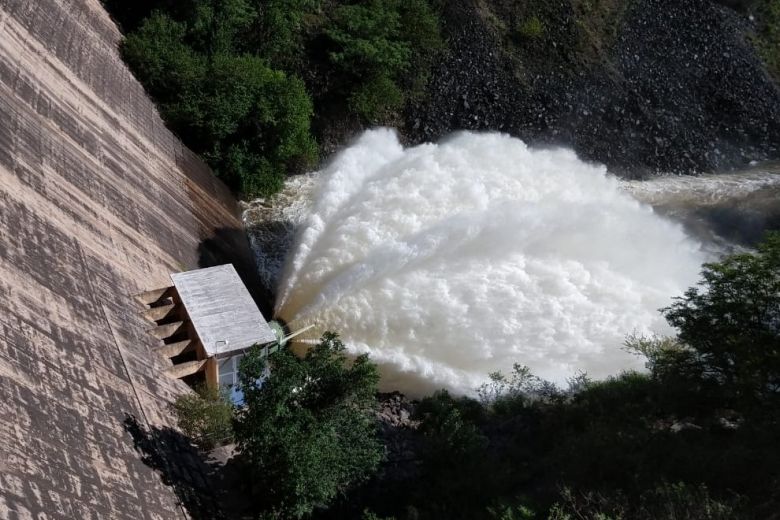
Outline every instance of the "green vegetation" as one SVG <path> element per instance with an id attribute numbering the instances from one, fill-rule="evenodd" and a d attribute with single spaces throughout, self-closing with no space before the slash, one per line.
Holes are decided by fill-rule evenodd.
<path id="1" fill-rule="evenodd" d="M 355 1 L 299 0 L 145 0 L 131 7 L 117 0 L 106 0 L 106 5 L 128 32 L 122 50 L 126 61 L 158 105 L 163 118 L 191 149 L 199 153 L 224 181 L 243 196 L 267 196 L 279 190 L 286 175 L 312 166 L 318 154 L 311 121 L 316 113 L 350 113 L 369 123 L 381 123 L 396 118 L 406 99 L 419 95 L 437 50 L 441 48 L 438 18 L 427 0 Z"/>
<path id="2" fill-rule="evenodd" d="M 654 372 L 696 378 L 717 386 L 720 391 L 718 398 L 724 404 L 750 412 L 768 405 L 772 410 L 778 403 L 780 386 L 780 233 L 770 234 L 759 247 L 758 254 L 735 254 L 718 263 L 704 265 L 702 285 L 705 289 L 692 288 L 664 312 L 669 322 L 680 330 L 679 340 L 684 347 L 673 351 L 671 361 L 663 349 L 649 352 L 649 357 Z M 684 372 L 674 371 L 677 367 L 684 367 Z"/>
<path id="3" fill-rule="evenodd" d="M 257 7 L 257 11 L 263 14 L 259 17 L 258 30 L 247 39 L 246 47 L 248 51 L 255 49 L 270 63 L 285 70 L 298 70 L 303 71 L 308 66 L 305 49 L 308 26 L 320 23 L 322 0 L 267 0 L 263 2 L 253 2 Z"/>
<path id="4" fill-rule="evenodd" d="M 561 500 L 552 507 L 548 516 L 548 520 L 575 520 L 587 518 L 597 520 L 720 520 L 734 520 L 740 516 L 732 505 L 719 502 L 711 497 L 706 486 L 693 487 L 680 483 L 671 485 L 665 484 L 640 494 L 636 505 L 631 505 L 624 496 L 589 493 L 577 495 L 569 489 L 562 489 Z"/>
<path id="5" fill-rule="evenodd" d="M 573 0 L 572 5 L 575 15 L 575 23 L 577 28 L 580 52 L 586 53 L 594 51 L 603 55 L 608 51 L 617 38 L 619 29 L 622 24 L 622 20 L 626 13 L 633 5 L 633 1 L 609 0 Z"/>
<path id="6" fill-rule="evenodd" d="M 328 332 L 323 335 L 321 342 L 300 358 L 287 349 L 280 349 L 266 358 L 264 349 L 256 345 L 241 360 L 238 390 L 243 394 L 243 403 L 238 408 L 232 404 L 226 389 L 200 387 L 194 392 L 179 397 L 172 406 L 181 431 L 205 451 L 229 442 L 236 444 L 242 479 L 247 485 L 240 492 L 249 494 L 253 514 L 263 518 L 300 518 L 309 515 L 314 508 L 324 508 L 338 495 L 342 495 L 375 473 L 382 459 L 382 446 L 377 436 L 376 397 L 379 375 L 376 367 L 365 355 L 349 361 L 344 353 L 344 346 L 336 334 Z"/>
<path id="7" fill-rule="evenodd" d="M 375 414 L 378 371 L 366 356 L 359 356 L 349 365 L 343 352 L 344 348 L 337 335 L 327 332 L 319 343 L 301 359 L 285 348 L 270 356 L 271 375 L 260 385 L 256 384 L 266 367 L 261 349 L 256 348 L 242 360 L 239 386 L 244 395 L 245 405 L 239 412 L 236 421 L 236 437 L 240 454 L 245 458 L 260 512 L 283 518 L 299 518 L 311 512 L 314 507 L 324 505 L 373 473 L 381 460 L 382 450 L 376 435 Z"/>
<path id="8" fill-rule="evenodd" d="M 423 0 L 369 0 L 363 3 L 342 5 L 335 12 L 332 25 L 325 32 L 336 46 L 330 54 L 330 59 L 333 64 L 347 80 L 347 93 L 350 109 L 362 116 L 366 121 L 375 122 L 384 119 L 400 108 L 404 100 L 402 77 L 404 73 L 409 72 L 415 58 L 418 71 L 427 71 L 428 60 L 441 46 L 438 29 L 438 21 L 428 3 Z"/>
<path id="9" fill-rule="evenodd" d="M 532 16 L 521 23 L 517 29 L 521 36 L 530 39 L 536 39 L 542 36 L 544 32 L 544 25 L 538 17 Z"/>
<path id="10" fill-rule="evenodd" d="M 404 72 L 409 63 L 410 51 L 408 43 L 398 39 L 401 23 L 396 1 L 372 0 L 366 4 L 344 5 L 336 10 L 333 27 L 327 31 L 328 36 L 336 43 L 338 49 L 330 53 L 331 62 L 344 74 L 351 77 L 349 83 L 351 87 L 350 104 L 361 115 L 368 119 L 374 119 L 388 110 L 397 109 L 402 99 L 401 90 L 392 79 Z"/>
<path id="11" fill-rule="evenodd" d="M 755 0 L 758 23 L 758 29 L 754 39 L 757 49 L 763 57 L 769 71 L 776 81 L 780 83 L 780 4 L 775 0 Z"/>
<path id="12" fill-rule="evenodd" d="M 413 418 L 420 423 L 414 434 L 413 466 L 402 478 L 394 477 L 391 463 L 378 475 L 383 449 L 377 433 L 376 413 L 377 369 L 364 355 L 349 362 L 337 335 L 329 333 L 301 359 L 285 348 L 269 356 L 270 376 L 258 385 L 267 365 L 258 347 L 242 361 L 239 389 L 244 393 L 245 406 L 235 409 L 215 392 L 181 397 L 174 407 L 182 429 L 206 448 L 234 437 L 256 513 L 267 518 L 343 518 L 545 520 L 648 520 L 768 518 L 780 508 L 780 434 L 780 233 L 773 233 L 752 253 L 737 254 L 703 267 L 702 280 L 662 312 L 679 331 L 678 337 L 629 337 L 625 348 L 647 359 L 646 373 L 629 372 L 598 382 L 579 375 L 564 390 L 537 377 L 519 364 L 510 375 L 493 374 L 474 399 L 439 391 L 419 402 Z"/>
<path id="13" fill-rule="evenodd" d="M 480 12 L 502 41 L 502 49 L 515 64 L 520 79 L 532 80 L 536 75 L 558 69 L 567 74 L 576 74 L 581 67 L 608 61 L 611 48 L 616 41 L 625 13 L 633 6 L 633 1 L 605 0 L 572 0 L 564 2 L 550 2 L 542 0 L 495 0 L 488 2 L 480 2 Z"/>
<path id="14" fill-rule="evenodd" d="M 280 189 L 286 172 L 312 163 L 316 157 L 316 146 L 309 129 L 313 106 L 302 82 L 280 71 L 271 69 L 260 56 L 241 53 L 241 35 L 250 28 L 256 16 L 250 5 L 242 0 L 214 1 L 196 0 L 185 19 L 178 21 L 158 10 L 144 20 L 136 31 L 128 35 L 122 50 L 126 60 L 157 102 L 164 118 L 191 148 L 202 155 L 217 174 L 236 190 L 247 196 L 272 194 Z"/>
<path id="15" fill-rule="evenodd" d="M 234 408 L 227 394 L 219 389 L 202 386 L 194 393 L 185 394 L 177 398 L 171 406 L 180 428 L 189 437 L 202 449 L 209 450 L 219 445 L 230 442 L 233 437 L 233 423 Z"/>

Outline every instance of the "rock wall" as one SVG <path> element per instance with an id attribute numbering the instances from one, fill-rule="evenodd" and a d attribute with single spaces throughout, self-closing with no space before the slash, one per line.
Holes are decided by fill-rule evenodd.
<path id="1" fill-rule="evenodd" d="M 145 331 L 152 326 L 141 318 L 131 295 L 168 284 L 170 272 L 226 260 L 224 252 L 234 252 L 244 260 L 250 259 L 234 199 L 196 156 L 165 128 L 152 103 L 120 59 L 117 49 L 121 34 L 97 0 L 0 0 L 0 518 L 133 518 L 182 518 L 180 483 L 171 478 L 170 467 L 180 468 L 186 482 L 202 482 L 196 465 L 190 467 L 171 442 L 155 444 L 154 431 L 175 438 L 165 406 L 186 387 L 162 375 L 166 362 L 150 351 L 156 344 Z"/>

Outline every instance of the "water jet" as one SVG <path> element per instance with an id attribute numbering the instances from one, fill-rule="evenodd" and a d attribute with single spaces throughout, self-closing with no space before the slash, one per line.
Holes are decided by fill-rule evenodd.
<path id="1" fill-rule="evenodd" d="M 469 394 L 494 370 L 510 371 L 514 362 L 528 365 L 537 375 L 561 383 L 581 370 L 600 378 L 627 369 L 642 369 L 642 361 L 621 350 L 627 333 L 672 333 L 657 311 L 696 280 L 701 263 L 707 258 L 699 242 L 687 235 L 680 224 L 662 217 L 623 190 L 620 182 L 601 166 L 585 163 L 568 149 L 532 149 L 519 140 L 503 134 L 458 133 L 439 143 L 404 148 L 390 129 L 369 130 L 313 177 L 309 200 L 294 203 L 303 210 L 287 257 L 278 275 L 276 315 L 298 323 L 317 323 L 340 334 L 350 353 L 369 353 L 382 369 L 384 388 L 419 394 L 441 387 Z"/>

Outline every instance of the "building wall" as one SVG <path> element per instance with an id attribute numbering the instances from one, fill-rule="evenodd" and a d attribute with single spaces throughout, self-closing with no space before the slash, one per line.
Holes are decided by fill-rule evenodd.
<path id="1" fill-rule="evenodd" d="M 246 247 L 234 199 L 202 163 L 165 128 L 154 107 L 121 60 L 116 48 L 121 34 L 97 0 L 0 0 L 0 518 L 101 518 L 164 519 L 181 517 L 180 497 L 160 478 L 168 464 L 189 464 L 181 457 L 154 462 L 128 420 L 147 430 L 170 432 L 167 403 L 185 389 L 183 383 L 166 379 L 161 372 L 167 364 L 150 350 L 156 345 L 130 295 L 169 284 L 168 273 L 203 264 L 204 245 L 228 241 L 227 248 Z M 199 480 L 195 466 L 184 469 L 191 480 Z"/>

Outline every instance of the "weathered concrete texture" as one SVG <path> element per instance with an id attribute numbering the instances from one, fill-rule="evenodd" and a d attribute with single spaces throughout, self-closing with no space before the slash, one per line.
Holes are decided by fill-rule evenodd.
<path id="1" fill-rule="evenodd" d="M 151 352 L 157 344 L 131 295 L 170 284 L 169 272 L 198 266 L 204 245 L 226 230 L 240 229 L 235 203 L 223 185 L 216 181 L 206 167 L 165 128 L 154 107 L 116 52 L 120 34 L 97 0 L 0 0 L 0 518 L 97 518 L 168 519 L 183 515 L 175 494 L 141 458 L 124 423 L 127 415 L 135 416 L 143 427 L 164 427 L 170 420 L 165 410 L 167 402 L 184 390 L 183 383 L 163 377 L 164 359 Z"/>

